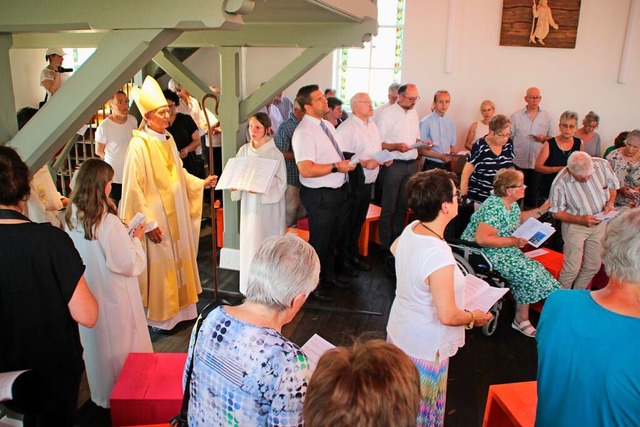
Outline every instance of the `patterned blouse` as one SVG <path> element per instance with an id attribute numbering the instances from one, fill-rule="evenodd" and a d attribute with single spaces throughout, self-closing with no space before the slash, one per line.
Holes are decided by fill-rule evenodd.
<path id="1" fill-rule="evenodd" d="M 272 329 L 246 323 L 231 316 L 221 307 L 216 307 L 203 322 L 194 350 L 193 334 L 189 347 L 188 362 L 194 356 L 194 364 L 191 381 L 188 420 L 189 426 L 303 426 L 302 409 L 307 386 L 311 373 L 309 361 L 297 346 Z"/>
<path id="2" fill-rule="evenodd" d="M 490 195 L 493 189 L 493 180 L 498 170 L 511 167 L 513 166 L 513 144 L 510 138 L 502 148 L 500 155 L 495 155 L 483 136 L 473 144 L 468 160 L 475 168 L 469 179 L 468 192 L 469 198 L 476 202 L 481 203 Z"/>
<path id="3" fill-rule="evenodd" d="M 625 148 L 625 146 L 612 152 L 607 158 L 616 176 L 620 182 L 620 186 L 626 186 L 634 188 L 640 186 L 640 160 L 634 163 L 624 159 L 622 152 Z M 615 203 L 618 206 L 628 206 L 633 200 L 618 194 Z"/>

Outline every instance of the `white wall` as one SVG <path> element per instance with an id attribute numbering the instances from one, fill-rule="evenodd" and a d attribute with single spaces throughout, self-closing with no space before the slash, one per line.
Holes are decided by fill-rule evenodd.
<path id="1" fill-rule="evenodd" d="M 567 109 L 577 111 L 581 117 L 592 109 L 601 116 L 599 131 L 603 139 L 603 145 L 611 145 L 619 131 L 640 127 L 637 99 L 640 94 L 640 28 L 634 35 L 634 48 L 629 65 L 629 82 L 619 85 L 617 81 L 630 0 L 619 0 L 614 3 L 591 0 L 582 0 L 576 49 L 550 49 L 499 46 L 502 6 L 502 0 L 407 0 L 402 80 L 418 84 L 422 98 L 417 107 L 421 117 L 428 114 L 434 91 L 447 88 L 453 96 L 449 114 L 456 121 L 459 139 L 464 139 L 470 123 L 480 117 L 478 104 L 485 99 L 493 99 L 497 112 L 509 115 L 514 111 L 524 107 L 524 93 L 529 86 L 540 87 L 543 98 L 540 106 L 556 118 Z M 453 49 L 453 72 L 444 73 L 446 36 L 448 25 L 450 1 L 457 5 Z"/>
<path id="2" fill-rule="evenodd" d="M 15 104 L 17 110 L 26 106 L 31 106 L 38 109 L 38 103 L 44 99 L 45 90 L 39 85 L 40 73 L 48 64 L 45 58 L 46 49 L 10 49 L 10 56 Z"/>

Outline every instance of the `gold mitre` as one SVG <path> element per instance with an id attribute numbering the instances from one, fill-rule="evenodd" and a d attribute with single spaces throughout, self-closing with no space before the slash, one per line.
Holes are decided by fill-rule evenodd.
<path id="1" fill-rule="evenodd" d="M 160 86 L 154 78 L 150 76 L 147 76 L 144 81 L 141 88 L 136 86 L 132 88 L 131 95 L 142 115 L 164 106 L 168 105 Z"/>

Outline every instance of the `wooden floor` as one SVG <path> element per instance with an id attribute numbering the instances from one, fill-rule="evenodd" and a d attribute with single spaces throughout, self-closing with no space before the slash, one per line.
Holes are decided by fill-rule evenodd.
<path id="1" fill-rule="evenodd" d="M 514 312 L 513 302 L 504 304 L 495 334 L 490 337 L 485 337 L 479 329 L 467 332 L 466 344 L 450 362 L 445 425 L 450 426 L 481 426 L 489 384 L 535 380 L 537 359 L 535 340 L 524 336 L 510 327 Z M 386 338 L 385 328 L 394 295 L 395 282 L 385 271 L 379 259 L 378 248 L 374 244 L 370 249 L 369 260 L 373 269 L 352 280 L 352 286 L 347 289 L 336 289 L 333 294 L 335 301 L 329 304 L 320 303 L 310 299 L 293 321 L 284 328 L 283 334 L 300 346 L 316 333 L 336 345 L 348 345 L 358 338 Z M 155 352 L 186 352 L 193 322 L 179 324 L 171 335 L 151 334 Z M 211 248 L 211 239 L 203 229 L 198 260 L 203 288 L 210 288 L 202 294 L 199 309 L 211 301 L 213 284 Z M 81 388 L 80 405 L 77 425 L 97 427 L 110 425 L 109 413 L 91 404 L 87 385 L 85 380 Z M 220 271 L 219 276 L 219 287 L 224 298 L 231 299 L 238 286 L 238 272 Z M 531 321 L 537 325 L 538 316 L 534 313 Z"/>

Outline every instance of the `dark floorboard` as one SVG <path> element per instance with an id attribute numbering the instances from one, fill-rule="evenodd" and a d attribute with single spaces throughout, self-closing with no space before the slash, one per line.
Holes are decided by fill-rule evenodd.
<path id="1" fill-rule="evenodd" d="M 527 337 L 512 329 L 510 325 L 514 315 L 514 304 L 506 301 L 500 315 L 497 329 L 493 336 L 487 337 L 478 328 L 466 333 L 466 345 L 450 360 L 445 424 L 450 427 L 461 426 L 481 426 L 489 385 L 493 384 L 535 380 L 537 359 L 535 340 Z M 385 328 L 395 291 L 395 281 L 385 272 L 379 258 L 377 245 L 373 245 L 370 249 L 369 261 L 373 267 L 370 272 L 361 272 L 357 279 L 351 279 L 351 287 L 347 289 L 334 289 L 333 294 L 335 301 L 331 303 L 320 303 L 310 298 L 293 321 L 283 329 L 283 334 L 297 344 L 302 346 L 315 332 L 335 345 L 348 345 L 361 338 L 386 338 Z M 200 243 L 198 261 L 204 292 L 198 305 L 201 310 L 213 297 L 213 262 L 211 254 L 211 238 L 204 233 Z M 155 352 L 186 352 L 193 322 L 183 322 L 169 336 L 150 332 Z M 110 423 L 108 414 L 88 402 L 89 393 L 86 381 L 82 382 L 77 425 L 99 427 Z M 218 276 L 220 295 L 224 298 L 232 300 L 237 291 L 238 273 L 220 270 Z M 538 316 L 532 312 L 532 323 L 537 324 Z"/>

